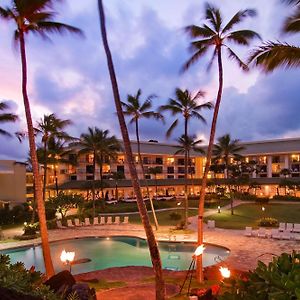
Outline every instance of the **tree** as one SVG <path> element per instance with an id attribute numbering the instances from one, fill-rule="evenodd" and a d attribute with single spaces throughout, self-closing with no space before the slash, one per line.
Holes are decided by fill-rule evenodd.
<path id="1" fill-rule="evenodd" d="M 84 202 L 84 199 L 82 195 L 71 193 L 73 194 L 64 194 L 63 192 L 59 192 L 59 194 L 55 197 L 49 197 L 48 201 L 46 202 L 46 206 L 50 208 L 55 209 L 59 214 L 60 212 L 62 221 L 64 221 L 67 213 L 69 211 L 73 208 L 77 208 L 82 206 Z"/>
<path id="2" fill-rule="evenodd" d="M 244 150 L 244 147 L 239 145 L 240 140 L 237 139 L 231 140 L 230 134 L 226 134 L 223 136 L 218 138 L 218 143 L 214 145 L 213 154 L 213 163 L 220 162 L 224 163 L 224 177 L 228 179 L 228 168 L 230 164 L 230 159 L 231 157 L 235 159 L 241 159 L 242 156 L 238 153 L 243 150 Z"/>
<path id="3" fill-rule="evenodd" d="M 205 118 L 199 113 L 204 109 L 209 109 L 213 108 L 212 103 L 208 102 L 202 104 L 198 104 L 198 100 L 204 97 L 205 93 L 200 90 L 193 96 L 188 90 L 182 90 L 178 87 L 175 92 L 175 99 L 169 99 L 168 104 L 160 106 L 160 111 L 169 111 L 173 116 L 178 115 L 182 115 L 184 120 L 184 136 L 188 136 L 189 133 L 188 128 L 189 122 L 191 118 L 195 118 L 202 121 L 204 123 L 206 123 Z M 185 210 L 184 227 L 187 228 L 188 210 L 188 197 L 187 184 L 185 184 Z M 167 131 L 166 135 L 169 137 L 174 129 L 179 123 L 178 117 L 172 124 Z M 188 173 L 188 163 L 187 152 L 184 153 L 185 157 L 185 166 L 185 180 L 187 183 Z"/>
<path id="4" fill-rule="evenodd" d="M 186 31 L 190 36 L 193 39 L 190 46 L 192 53 L 192 57 L 183 65 L 183 70 L 187 70 L 193 64 L 202 58 L 211 49 L 213 50 L 213 54 L 208 66 L 209 70 L 216 58 L 218 63 L 219 82 L 219 86 L 215 104 L 206 158 L 206 162 L 201 186 L 198 221 L 198 244 L 203 244 L 203 221 L 205 193 L 207 182 L 207 178 L 210 166 L 217 123 L 218 114 L 222 97 L 223 85 L 223 72 L 222 51 L 225 47 L 229 58 L 237 62 L 240 67 L 245 71 L 249 70 L 247 66 L 229 46 L 228 43 L 232 42 L 239 45 L 248 46 L 254 38 L 259 38 L 259 35 L 255 32 L 251 30 L 242 30 L 232 31 L 232 29 L 247 17 L 252 17 L 256 15 L 255 10 L 249 9 L 238 11 L 225 26 L 221 26 L 224 24 L 222 16 L 219 9 L 209 4 L 206 4 L 205 17 L 208 23 L 200 26 L 192 25 L 186 27 Z M 202 282 L 203 278 L 201 257 L 200 255 L 197 264 L 197 279 Z"/>
<path id="5" fill-rule="evenodd" d="M 148 170 L 148 173 L 154 175 L 155 183 L 156 199 L 157 200 L 158 193 L 157 180 L 157 174 L 161 174 L 162 172 L 162 168 L 158 166 L 154 167 L 150 167 Z"/>
<path id="6" fill-rule="evenodd" d="M 22 69 L 22 90 L 27 126 L 30 152 L 32 163 L 35 186 L 35 193 L 37 202 L 40 226 L 43 253 L 46 273 L 46 276 L 49 277 L 54 274 L 54 270 L 52 262 L 48 239 L 48 235 L 46 223 L 45 210 L 42 193 L 42 189 L 37 158 L 34 131 L 31 114 L 30 103 L 27 91 L 27 69 L 26 46 L 26 42 L 25 38 L 29 33 L 33 33 L 39 35 L 44 38 L 47 38 L 49 33 L 62 33 L 69 32 L 78 34 L 82 34 L 80 30 L 72 26 L 57 22 L 54 22 L 55 13 L 49 10 L 53 4 L 53 0 L 33 0 L 29 1 L 17 0 L 11 0 L 11 7 L 5 7 L 0 6 L 0 17 L 5 20 L 14 22 L 16 29 L 14 33 L 14 40 L 19 43 Z"/>
<path id="7" fill-rule="evenodd" d="M 54 114 L 50 114 L 48 115 L 44 115 L 42 119 L 37 123 L 37 127 L 35 129 L 36 133 L 42 135 L 43 155 L 44 161 L 42 162 L 43 166 L 44 173 L 43 180 L 43 200 L 45 201 L 46 194 L 47 176 L 47 172 L 48 168 L 47 164 L 48 152 L 48 145 L 49 141 L 56 139 L 64 140 L 64 141 L 73 139 L 64 131 L 64 128 L 73 123 L 67 119 L 66 120 L 60 119 Z"/>
<path id="8" fill-rule="evenodd" d="M 138 157 L 139 163 L 141 167 L 143 179 L 145 180 L 147 192 L 150 202 L 155 224 L 157 230 L 158 228 L 158 224 L 152 200 L 150 196 L 149 191 L 148 185 L 145 176 L 145 171 L 143 163 L 141 156 L 140 146 L 139 127 L 139 120 L 143 118 L 159 120 L 164 121 L 163 115 L 158 112 L 152 111 L 152 100 L 157 96 L 153 95 L 148 96 L 145 101 L 141 103 L 140 99 L 142 92 L 140 88 L 135 96 L 131 95 L 127 95 L 127 103 L 122 102 L 123 112 L 125 116 L 130 116 L 131 118 L 129 122 L 131 124 L 135 124 L 136 137 L 137 141 L 138 153 Z"/>
<path id="9" fill-rule="evenodd" d="M 136 169 L 126 124 L 122 108 L 118 85 L 113 62 L 107 38 L 105 21 L 105 17 L 102 0 L 98 0 L 98 4 L 100 23 L 100 27 L 102 36 L 102 40 L 107 60 L 107 63 L 111 81 L 112 88 L 116 110 L 123 139 L 125 153 L 127 161 L 134 191 L 137 198 L 137 203 L 139 211 L 145 231 L 146 235 L 152 263 L 155 275 L 156 291 L 156 300 L 165 300 L 165 283 L 163 279 L 161 259 L 154 233 L 151 226 L 142 194 Z"/>
<path id="10" fill-rule="evenodd" d="M 115 198 L 118 202 L 119 201 L 118 192 L 118 181 L 126 178 L 125 177 L 125 176 L 123 172 L 113 172 L 110 178 L 113 180 L 115 180 Z"/>
<path id="11" fill-rule="evenodd" d="M 249 57 L 249 62 L 253 62 L 257 66 L 261 68 L 264 72 L 268 73 L 273 71 L 278 68 L 282 67 L 286 68 L 299 67 L 300 65 L 300 47 L 298 46 L 292 45 L 286 42 L 275 41 L 268 41 L 263 43 L 252 52 Z M 296 0 L 282 0 L 289 4 L 293 4 L 293 11 L 290 16 L 287 17 L 283 25 L 282 29 L 282 33 L 287 34 L 295 34 L 300 32 L 300 2 Z"/>
<path id="12" fill-rule="evenodd" d="M 11 122 L 15 122 L 18 118 L 18 116 L 12 113 L 2 112 L 4 113 L 0 113 L 0 121 L 1 125 L 2 123 Z M 6 102 L 0 102 L 0 112 L 4 111 L 8 109 L 9 109 L 9 104 Z M 11 134 L 5 130 L 0 128 L 0 135 L 2 135 L 6 136 L 11 137 Z"/>

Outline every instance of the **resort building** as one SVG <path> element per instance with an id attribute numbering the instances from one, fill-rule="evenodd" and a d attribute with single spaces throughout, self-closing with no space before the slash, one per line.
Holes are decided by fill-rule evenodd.
<path id="1" fill-rule="evenodd" d="M 249 166 L 242 170 L 242 176 L 249 178 L 248 185 L 252 183 L 260 185 L 259 195 L 269 197 L 278 193 L 278 187 L 283 178 L 292 182 L 300 182 L 300 139 L 293 138 L 240 143 L 244 148 L 240 153 L 243 157 L 239 163 L 231 159 L 231 163 L 235 165 L 240 163 Z M 49 194 L 53 194 L 55 188 L 69 192 L 78 192 L 85 193 L 88 198 L 93 183 L 98 194 L 101 186 L 109 199 L 116 198 L 116 192 L 119 198 L 134 198 L 127 164 L 124 153 L 119 153 L 116 159 L 111 159 L 107 157 L 103 166 L 103 181 L 100 180 L 100 170 L 97 164 L 95 181 L 93 182 L 93 154 L 77 155 L 79 149 L 75 149 L 72 153 L 68 154 L 68 160 L 73 161 L 77 160 L 77 164 L 67 164 L 51 165 L 47 184 L 49 188 Z M 141 142 L 141 153 L 147 180 L 142 180 L 142 171 L 137 163 L 137 168 L 144 194 L 148 185 L 151 195 L 163 196 L 184 195 L 184 154 L 177 155 L 173 154 L 179 149 L 176 145 L 154 142 Z M 188 182 L 190 195 L 198 194 L 205 163 L 205 157 L 197 152 L 191 151 L 188 163 Z M 224 174 L 211 171 L 209 175 L 210 181 L 217 185 L 223 185 L 226 181 Z M 132 147 L 136 162 L 138 162 L 137 149 L 137 143 L 132 141 Z M 156 173 L 150 172 L 155 167 Z M 118 174 L 117 179 L 113 174 Z"/>

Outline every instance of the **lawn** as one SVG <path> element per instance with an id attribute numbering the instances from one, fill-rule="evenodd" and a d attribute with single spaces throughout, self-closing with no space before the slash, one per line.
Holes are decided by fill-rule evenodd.
<path id="1" fill-rule="evenodd" d="M 234 215 L 232 216 L 230 210 L 222 211 L 219 215 L 218 213 L 211 216 L 205 218 L 205 220 L 215 220 L 216 224 L 216 227 L 231 229 L 243 229 L 247 226 L 258 227 L 258 220 L 263 217 L 269 217 L 276 218 L 279 222 L 300 223 L 300 204 L 271 204 L 273 203 L 265 205 L 265 212 L 262 211 L 262 206 L 258 204 L 244 204 L 234 208 Z"/>

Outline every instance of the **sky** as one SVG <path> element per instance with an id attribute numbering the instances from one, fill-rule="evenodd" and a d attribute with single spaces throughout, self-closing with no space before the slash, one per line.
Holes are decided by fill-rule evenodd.
<path id="1" fill-rule="evenodd" d="M 209 73 L 206 68 L 210 55 L 202 59 L 183 74 L 179 70 L 191 55 L 188 49 L 190 40 L 183 30 L 185 26 L 204 23 L 204 0 L 150 0 L 104 0 L 107 22 L 108 36 L 116 71 L 121 97 L 125 101 L 128 94 L 135 94 L 141 88 L 143 101 L 150 93 L 158 96 L 153 101 L 153 109 L 166 103 L 169 98 L 173 98 L 176 87 L 187 89 L 194 93 L 200 90 L 206 91 L 206 97 L 198 102 L 215 101 L 218 85 L 217 64 L 213 65 Z M 55 7 L 57 13 L 56 20 L 78 27 L 84 32 L 85 37 L 81 38 L 73 35 L 51 36 L 51 43 L 31 34 L 26 38 L 28 65 L 28 89 L 34 124 L 41 119 L 44 114 L 54 113 L 60 118 L 73 120 L 73 125 L 66 130 L 72 135 L 78 137 L 90 127 L 96 126 L 101 129 L 109 129 L 110 133 L 121 137 L 115 111 L 111 87 L 100 33 L 97 0 L 66 0 Z M 232 137 L 245 141 L 250 141 L 300 136 L 300 124 L 298 115 L 300 110 L 299 87 L 300 70 L 279 70 L 267 75 L 254 68 L 248 73 L 244 73 L 230 60 L 224 55 L 224 89 L 217 128 L 217 137 L 230 133 Z M 10 111 L 19 114 L 19 121 L 14 124 L 0 125 L 11 132 L 27 130 L 21 91 L 21 72 L 20 57 L 17 47 L 12 43 L 13 24 L 0 21 L 0 101 L 7 101 L 11 107 Z M 258 17 L 246 19 L 235 29 L 252 29 L 259 33 L 263 40 L 280 40 L 297 44 L 297 36 L 288 37 L 281 34 L 282 21 L 292 11 L 278 0 L 263 1 L 259 0 L 216 0 L 210 2 L 220 7 L 226 23 L 239 9 L 252 8 L 257 9 Z M 174 142 L 183 132 L 183 123 L 179 124 L 173 135 L 167 140 L 164 134 L 175 118 L 167 113 L 165 125 L 157 121 L 141 120 L 140 125 L 141 140 L 155 139 L 161 142 Z M 0 137 L 0 159 L 26 160 L 28 153 L 28 140 L 20 144 L 16 138 Z M 207 124 L 193 119 L 190 124 L 190 134 L 196 134 L 205 144 L 208 140 L 212 111 L 203 111 Z M 258 39 L 251 47 L 244 48 L 231 45 L 244 61 L 253 48 L 261 43 Z M 128 128 L 132 139 L 135 139 L 134 127 L 129 124 Z M 10 0 L 0 0 L 0 5 L 10 4 Z"/>

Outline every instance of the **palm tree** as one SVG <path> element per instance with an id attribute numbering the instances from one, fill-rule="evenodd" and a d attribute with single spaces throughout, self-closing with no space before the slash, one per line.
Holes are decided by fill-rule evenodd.
<path id="1" fill-rule="evenodd" d="M 115 198 L 118 202 L 119 201 L 118 190 L 118 181 L 124 179 L 125 179 L 124 173 L 122 172 L 113 172 L 110 178 L 115 181 Z"/>
<path id="2" fill-rule="evenodd" d="M 98 0 L 98 5 L 102 38 L 104 48 L 107 59 L 107 63 L 110 76 L 114 99 L 121 132 L 122 134 L 125 152 L 133 187 L 136 196 L 139 211 L 145 231 L 155 276 L 156 288 L 156 300 L 165 300 L 165 283 L 163 279 L 161 259 L 154 233 L 151 226 L 141 191 L 137 172 L 134 161 L 129 137 L 125 120 L 122 109 L 122 105 L 119 92 L 118 85 L 113 62 L 107 38 L 105 21 L 105 17 L 102 0 Z"/>
<path id="3" fill-rule="evenodd" d="M 164 121 L 164 117 L 158 112 L 152 111 L 152 100 L 157 96 L 153 95 L 148 96 L 146 100 L 142 104 L 140 99 L 142 92 L 140 88 L 135 95 L 127 95 L 127 103 L 123 102 L 122 103 L 123 108 L 123 112 L 125 116 L 130 116 L 131 118 L 129 122 L 131 124 L 135 124 L 136 137 L 137 141 L 138 153 L 138 157 L 139 163 L 141 167 L 143 179 L 144 179 L 146 184 L 147 194 L 149 198 L 154 219 L 156 230 L 158 229 L 158 223 L 153 204 L 153 202 L 150 196 L 147 182 L 145 179 L 145 171 L 143 163 L 141 156 L 140 146 L 139 127 L 139 120 L 143 118 L 149 119 L 151 118 L 156 120 L 160 120 Z"/>
<path id="4" fill-rule="evenodd" d="M 44 204 L 43 202 L 42 189 L 37 158 L 34 131 L 32 121 L 30 105 L 27 89 L 27 66 L 26 49 L 25 36 L 30 33 L 40 34 L 45 39 L 48 33 L 60 33 L 69 32 L 78 34 L 82 32 L 75 27 L 53 21 L 55 14 L 54 12 L 50 10 L 53 0 L 33 0 L 29 1 L 17 0 L 11 0 L 11 7 L 5 7 L 0 6 L 0 17 L 8 21 L 13 21 L 16 27 L 14 34 L 15 41 L 19 42 L 22 70 L 22 90 L 27 126 L 29 142 L 35 185 L 35 191 L 38 209 L 42 244 L 46 275 L 48 277 L 54 275 L 54 270 L 51 258 L 46 221 Z"/>
<path id="5" fill-rule="evenodd" d="M 285 42 L 279 42 L 267 41 L 260 46 L 255 49 L 251 54 L 249 58 L 249 62 L 254 62 L 255 65 L 260 67 L 265 73 L 271 72 L 280 67 L 290 68 L 293 67 L 300 67 L 300 46 L 295 46 Z M 296 0 L 283 0 L 283 2 L 294 5 L 293 7 L 294 9 L 292 14 L 286 18 L 282 28 L 282 32 L 286 34 L 294 34 L 300 32 L 300 1 Z"/>
<path id="6" fill-rule="evenodd" d="M 218 142 L 214 145 L 213 154 L 213 162 L 216 163 L 221 161 L 224 165 L 224 177 L 228 179 L 228 169 L 230 162 L 230 158 L 232 157 L 235 159 L 241 159 L 242 156 L 238 153 L 246 148 L 243 148 L 245 147 L 239 145 L 240 140 L 238 139 L 231 140 L 230 134 L 226 134 L 223 136 L 218 138 Z"/>
<path id="7" fill-rule="evenodd" d="M 193 151 L 198 153 L 205 154 L 205 151 L 201 148 L 198 146 L 204 141 L 200 140 L 196 140 L 196 136 L 195 135 L 191 136 L 187 136 L 183 135 L 177 139 L 178 146 L 175 147 L 179 149 L 173 154 L 177 155 L 179 154 L 183 154 L 187 153 L 187 158 L 189 165 L 189 172 L 191 175 L 193 190 L 194 188 L 193 177 L 192 166 L 191 164 L 192 162 L 190 158 L 190 152 Z M 185 216 L 189 215 L 186 211 Z M 186 187 L 185 185 L 185 190 L 187 190 L 187 186 Z M 185 184 L 187 185 L 187 181 L 185 181 Z"/>
<path id="8" fill-rule="evenodd" d="M 182 90 L 178 87 L 175 92 L 176 98 L 174 99 L 170 98 L 167 104 L 160 106 L 160 111 L 170 111 L 173 116 L 179 114 L 183 116 L 184 120 L 184 136 L 188 137 L 188 128 L 189 122 L 191 118 L 195 118 L 200 120 L 204 123 L 206 123 L 205 119 L 200 113 L 201 110 L 206 109 L 210 109 L 213 107 L 211 102 L 207 102 L 203 104 L 198 104 L 197 100 L 204 97 L 205 93 L 200 90 L 194 96 L 187 90 Z M 185 189 L 185 214 L 184 223 L 185 228 L 187 227 L 188 209 L 188 193 L 187 189 L 188 167 L 188 159 L 187 157 L 188 153 L 184 151 L 185 159 L 185 182 L 186 180 Z M 175 120 L 167 131 L 166 135 L 169 137 L 174 129 L 179 123 L 179 118 L 175 119 Z"/>
<path id="9" fill-rule="evenodd" d="M 223 85 L 223 73 L 222 50 L 225 49 L 229 58 L 235 60 L 242 69 L 246 71 L 249 70 L 247 66 L 229 46 L 227 42 L 232 42 L 239 45 L 249 46 L 250 42 L 255 38 L 260 38 L 258 34 L 251 30 L 242 30 L 232 31 L 233 28 L 247 17 L 252 17 L 256 15 L 255 10 L 249 9 L 238 11 L 224 27 L 223 24 L 223 19 L 219 9 L 209 4 L 206 4 L 206 9 L 205 16 L 208 23 L 201 26 L 193 25 L 186 27 L 186 32 L 190 35 L 193 40 L 191 43 L 191 50 L 193 54 L 183 67 L 183 71 L 187 69 L 205 55 L 209 49 L 213 49 L 213 54 L 207 68 L 210 69 L 215 59 L 217 59 L 219 76 L 219 86 L 215 105 L 210 134 L 209 143 L 207 151 L 205 168 L 202 180 L 199 205 L 198 228 L 198 244 L 203 244 L 203 220 L 205 193 L 207 182 L 207 178 L 210 166 L 215 135 L 218 115 L 219 110 L 222 97 Z M 197 279 L 202 282 L 203 278 L 201 255 L 200 256 L 197 263 Z"/>
<path id="10" fill-rule="evenodd" d="M 65 141 L 73 139 L 64 131 L 64 128 L 73 123 L 68 119 L 64 120 L 59 118 L 54 114 L 44 115 L 42 119 L 37 123 L 37 127 L 35 129 L 36 133 L 42 135 L 43 150 L 44 154 L 43 153 L 44 161 L 42 162 L 44 171 L 43 178 L 43 199 L 45 202 L 46 191 L 47 177 L 47 173 L 48 165 L 47 167 L 48 148 L 48 144 L 52 139 L 54 143 L 56 138 Z"/>
<path id="11" fill-rule="evenodd" d="M 15 122 L 18 118 L 18 116 L 12 113 L 0 113 L 0 123 L 13 122 Z M 7 102 L 0 102 L 0 112 L 9 109 L 9 106 Z M 4 135 L 10 137 L 11 137 L 11 134 L 5 130 L 0 128 L 0 135 Z"/>
<path id="12" fill-rule="evenodd" d="M 162 172 L 162 168 L 158 166 L 154 166 L 156 167 L 152 167 L 148 168 L 148 173 L 154 175 L 155 183 L 155 187 L 156 201 L 157 199 L 158 193 L 157 178 L 157 174 L 161 174 Z"/>

